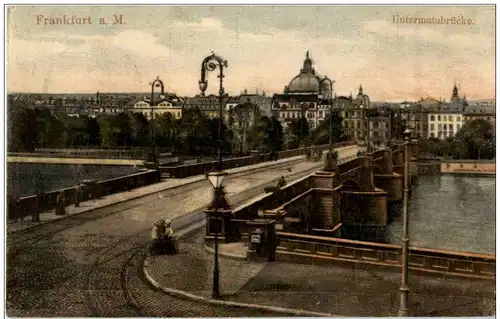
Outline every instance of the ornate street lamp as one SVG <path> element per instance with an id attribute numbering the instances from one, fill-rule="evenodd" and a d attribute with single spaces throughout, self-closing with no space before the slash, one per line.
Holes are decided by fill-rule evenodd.
<path id="1" fill-rule="evenodd" d="M 408 206 L 409 182 L 409 146 L 411 133 L 411 130 L 407 128 L 403 133 L 405 141 L 404 148 L 404 187 L 403 210 L 403 214 L 404 218 L 403 225 L 402 252 L 402 277 L 400 289 L 400 307 L 397 315 L 401 317 L 408 315 L 408 296 L 409 292 L 408 281 L 408 270 L 409 248 L 409 229 Z"/>
<path id="2" fill-rule="evenodd" d="M 365 108 L 363 104 L 360 105 L 362 121 L 363 125 L 363 130 L 366 134 L 366 137 L 364 138 L 366 145 L 366 152 L 369 153 L 370 153 L 371 150 L 370 145 L 370 126 L 369 109 L 366 109 L 367 115 L 366 117 L 365 114 Z"/>
<path id="3" fill-rule="evenodd" d="M 320 90 L 322 87 L 323 82 L 327 81 L 329 82 L 330 90 L 330 96 L 328 97 L 330 102 L 329 113 L 329 151 L 327 155 L 327 158 L 325 170 L 329 171 L 333 170 L 334 166 L 333 155 L 333 146 L 332 125 L 332 121 L 333 99 L 333 84 L 335 81 L 330 80 L 326 75 L 320 82 Z"/>
<path id="4" fill-rule="evenodd" d="M 218 67 L 220 72 L 218 76 L 220 85 L 219 90 L 219 126 L 218 149 L 218 169 L 222 171 L 222 156 L 221 152 L 222 134 L 223 103 L 224 89 L 223 87 L 224 69 L 228 67 L 227 61 L 216 55 L 214 53 L 204 59 L 202 63 L 201 70 L 201 78 L 199 82 L 199 87 L 201 91 L 201 95 L 205 97 L 205 90 L 207 89 L 208 83 L 206 79 L 206 71 L 214 71 Z"/>
<path id="5" fill-rule="evenodd" d="M 207 177 L 214 189 L 213 198 L 210 208 L 212 213 L 216 220 L 216 226 L 214 240 L 215 249 L 214 258 L 213 281 L 213 290 L 212 295 L 214 299 L 220 298 L 219 277 L 218 244 L 218 234 L 220 230 L 220 216 L 221 210 L 228 209 L 229 206 L 225 198 L 224 189 L 222 185 L 224 179 L 227 173 L 222 171 L 222 155 L 221 151 L 222 137 L 223 102 L 224 90 L 223 86 L 224 68 L 228 66 L 227 61 L 216 55 L 212 51 L 212 55 L 208 56 L 202 61 L 201 72 L 201 78 L 199 82 L 199 86 L 202 96 L 205 96 L 205 90 L 207 89 L 208 83 L 206 79 L 206 71 L 213 71 L 219 68 L 219 80 L 220 85 L 219 90 L 219 130 L 217 146 L 218 150 L 218 161 L 216 169 L 208 174 Z"/>
<path id="6" fill-rule="evenodd" d="M 151 84 L 150 82 L 151 88 L 151 97 L 150 101 L 151 111 L 151 127 L 152 125 L 151 132 L 151 154 L 149 155 L 148 162 L 153 162 L 156 169 L 158 166 L 158 160 L 156 154 L 156 130 L 155 119 L 154 108 L 155 104 L 154 101 L 154 92 L 155 88 L 160 88 L 161 91 L 161 95 L 164 95 L 164 83 L 160 80 L 158 76 Z"/>
<path id="7" fill-rule="evenodd" d="M 277 155 L 277 151 L 274 138 L 277 137 L 276 131 L 277 129 L 275 126 L 275 120 L 279 120 L 279 112 L 280 106 L 278 105 L 280 104 L 275 101 L 276 94 L 273 94 L 273 96 L 271 100 L 271 119 L 270 117 L 271 123 L 272 137 L 273 137 L 270 141 L 270 148 L 272 160 L 273 159 L 277 160 L 276 153 Z M 279 111 L 275 111 L 275 105 L 277 105 L 276 109 Z"/>

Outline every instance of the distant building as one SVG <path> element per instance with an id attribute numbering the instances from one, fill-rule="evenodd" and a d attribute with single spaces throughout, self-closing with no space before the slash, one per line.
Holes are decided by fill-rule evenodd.
<path id="1" fill-rule="evenodd" d="M 195 95 L 197 96 L 187 98 L 184 104 L 184 109 L 197 109 L 201 111 L 205 115 L 209 118 L 218 118 L 220 111 L 220 98 L 217 96 L 212 94 L 207 96 Z M 223 113 L 225 109 L 226 111 L 226 106 L 230 98 L 227 94 L 222 97 Z M 227 116 L 223 114 L 223 117 Z"/>
<path id="2" fill-rule="evenodd" d="M 305 60 L 303 62 L 303 66 L 298 75 L 295 76 L 284 89 L 284 94 L 274 94 L 272 101 L 271 111 L 286 127 L 291 120 L 300 119 L 302 116 L 307 119 L 310 129 L 315 129 L 327 116 L 324 110 L 329 107 L 333 95 L 330 89 L 330 84 L 326 77 L 322 77 L 312 66 L 313 63 L 309 55 L 309 51 L 307 51 Z"/>
<path id="3" fill-rule="evenodd" d="M 255 105 L 257 105 L 261 115 L 266 116 L 271 116 L 271 97 L 268 97 L 264 91 L 260 94 L 258 92 L 254 93 L 255 94 L 250 93 L 245 89 L 240 96 L 236 97 L 239 99 L 239 104 L 243 104 L 248 103 Z"/>
<path id="4" fill-rule="evenodd" d="M 423 98 L 419 103 L 423 112 L 425 112 L 428 124 L 427 134 L 421 135 L 429 138 L 445 139 L 449 137 L 452 137 L 459 131 L 463 124 L 463 115 L 468 105 L 466 98 L 459 98 L 457 85 L 456 83 L 453 89 L 452 96 L 449 103 L 428 98 L 424 100 Z"/>
<path id="5" fill-rule="evenodd" d="M 481 105 L 470 106 L 466 109 L 463 115 L 463 121 L 466 122 L 476 119 L 482 119 L 490 122 L 495 128 L 496 118 L 496 107 L 492 104 L 479 104 Z"/>
<path id="6" fill-rule="evenodd" d="M 140 113 L 144 115 L 148 121 L 152 119 L 152 114 L 156 118 L 165 114 L 171 114 L 173 119 L 178 119 L 182 118 L 182 113 L 185 100 L 173 94 L 169 94 L 164 96 L 159 96 L 159 101 L 153 101 L 155 102 L 153 107 L 151 106 L 150 101 L 143 101 L 145 100 L 136 101 L 133 105 L 129 110 L 130 112 L 135 113 Z"/>

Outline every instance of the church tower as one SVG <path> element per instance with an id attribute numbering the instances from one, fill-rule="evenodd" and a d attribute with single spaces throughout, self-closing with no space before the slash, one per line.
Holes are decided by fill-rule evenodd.
<path id="1" fill-rule="evenodd" d="M 457 106 L 461 104 L 461 100 L 458 93 L 458 88 L 456 82 L 453 89 L 453 91 L 452 96 L 450 100 L 450 103 Z"/>

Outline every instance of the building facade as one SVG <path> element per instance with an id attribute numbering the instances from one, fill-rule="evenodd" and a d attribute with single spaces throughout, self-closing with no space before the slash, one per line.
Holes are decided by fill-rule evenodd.
<path id="1" fill-rule="evenodd" d="M 320 75 L 312 66 L 313 62 L 309 55 L 309 51 L 307 51 L 305 60 L 303 62 L 303 66 L 300 70 L 299 74 L 294 77 L 284 89 L 284 94 L 275 94 L 272 99 L 271 113 L 279 119 L 285 127 L 292 121 L 303 117 L 307 120 L 310 129 L 314 129 L 328 116 L 327 111 L 330 107 L 332 102 L 333 92 L 333 81 Z"/>
<path id="2" fill-rule="evenodd" d="M 468 107 L 468 103 L 465 97 L 459 98 L 457 85 L 455 84 L 450 101 L 449 103 L 430 98 L 422 99 L 418 104 L 419 110 L 418 112 L 423 120 L 427 120 L 427 131 L 424 127 L 420 133 L 422 137 L 444 139 L 454 136 L 461 128 L 464 120 L 463 115 Z"/>
<path id="3" fill-rule="evenodd" d="M 206 116 L 211 119 L 219 117 L 220 109 L 220 98 L 217 96 L 212 94 L 207 96 L 197 95 L 186 99 L 184 105 L 184 109 L 197 109 Z M 230 100 L 230 98 L 227 94 L 222 97 L 223 112 L 225 113 L 223 116 L 227 117 L 228 112 L 227 105 Z"/>
<path id="4" fill-rule="evenodd" d="M 475 119 L 482 119 L 488 121 L 495 127 L 496 119 L 496 111 L 495 106 L 490 104 L 491 105 L 477 105 L 468 107 L 465 111 L 463 115 L 463 121 L 464 123 Z"/>
<path id="5" fill-rule="evenodd" d="M 178 119 L 182 118 L 182 113 L 183 109 L 184 99 L 181 98 L 174 95 L 169 95 L 167 96 L 161 96 L 158 102 L 155 101 L 154 106 L 151 106 L 150 101 L 139 100 L 133 104 L 129 111 L 133 113 L 140 113 L 144 115 L 148 121 L 152 119 L 153 113 L 155 119 L 165 114 L 171 114 L 173 119 Z"/>

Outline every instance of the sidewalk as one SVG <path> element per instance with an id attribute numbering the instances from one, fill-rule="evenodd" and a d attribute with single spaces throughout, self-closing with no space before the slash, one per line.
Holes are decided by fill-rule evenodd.
<path id="1" fill-rule="evenodd" d="M 13 233 L 29 229 L 33 227 L 69 216 L 86 212 L 145 196 L 170 189 L 206 180 L 205 175 L 199 175 L 186 178 L 170 178 L 158 183 L 153 184 L 138 188 L 132 189 L 131 191 L 112 194 L 101 198 L 87 201 L 80 203 L 80 207 L 75 207 L 72 205 L 66 207 L 66 215 L 62 216 L 58 216 L 54 214 L 54 210 L 47 211 L 40 214 L 40 222 L 31 222 L 31 216 L 26 216 L 23 221 L 7 221 L 7 234 Z M 283 159 L 276 161 L 270 161 L 248 166 L 239 167 L 227 170 L 228 174 L 236 174 L 261 168 L 295 162 L 305 158 L 305 156 L 296 156 Z M 348 146 L 337 149 L 341 150 L 353 148 L 357 146 Z"/>
<path id="2" fill-rule="evenodd" d="M 269 306 L 345 316 L 396 316 L 399 305 L 400 274 L 396 272 L 358 270 L 332 266 L 320 266 L 279 262 L 255 262 L 222 257 L 219 259 L 220 275 L 220 288 L 224 301 L 256 305 Z M 490 316 L 495 314 L 495 281 L 469 281 L 458 279 L 417 276 L 411 275 L 409 279 L 410 289 L 409 308 L 412 316 Z M 183 295 L 188 298 L 210 302 L 213 274 L 213 255 L 203 247 L 203 233 L 199 232 L 195 237 L 183 239 L 179 245 L 180 251 L 178 255 L 148 257 L 144 269 L 147 278 L 156 286 L 171 294 Z M 222 244 L 221 256 L 226 250 Z"/>
<path id="3" fill-rule="evenodd" d="M 203 239 L 203 232 L 197 231 L 190 240 L 185 238 L 179 244 L 179 252 L 175 255 L 148 256 L 145 261 L 143 270 L 146 278 L 154 286 L 168 293 L 177 297 L 226 306 L 264 310 L 289 316 L 311 317 L 316 316 L 331 316 L 331 314 L 286 308 L 282 308 L 277 304 L 254 303 L 248 302 L 243 303 L 237 298 L 228 300 L 232 297 L 237 296 L 239 290 L 251 279 L 259 274 L 266 265 L 264 262 L 250 262 L 245 260 L 220 258 L 219 263 L 221 300 L 211 300 L 213 283 L 213 264 L 214 256 L 205 249 L 204 244 L 199 242 Z"/>
<path id="4" fill-rule="evenodd" d="M 26 216 L 22 222 L 11 220 L 7 221 L 7 234 L 14 233 L 19 231 L 26 230 L 44 223 L 64 218 L 68 216 L 82 213 L 115 204 L 167 190 L 201 181 L 206 180 L 205 175 L 199 175 L 186 178 L 170 178 L 158 183 L 153 184 L 138 188 L 132 189 L 131 191 L 112 194 L 101 198 L 82 202 L 78 208 L 71 205 L 66 207 L 66 215 L 62 216 L 58 216 L 54 214 L 54 210 L 47 211 L 40 214 L 40 222 L 31 222 L 31 216 Z M 289 163 L 305 158 L 304 156 L 297 156 L 276 161 L 260 163 L 255 165 L 245 166 L 227 170 L 228 174 L 235 174 L 270 166 Z"/>

